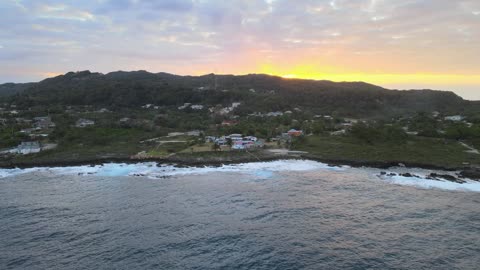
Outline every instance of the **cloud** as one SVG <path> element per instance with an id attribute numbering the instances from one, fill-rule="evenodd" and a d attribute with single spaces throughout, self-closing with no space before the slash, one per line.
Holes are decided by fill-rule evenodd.
<path id="1" fill-rule="evenodd" d="M 0 57 L 3 62 L 0 68 L 0 79 L 9 74 L 6 66 L 28 66 L 33 79 L 44 71 L 45 66 L 56 72 L 86 68 L 103 72 L 140 67 L 154 71 L 169 71 L 183 74 L 195 72 L 208 72 L 215 71 L 225 73 L 259 72 L 258 68 L 267 65 L 278 70 L 287 70 L 289 66 L 309 66 L 308 72 L 324 72 L 406 74 L 416 73 L 447 74 L 480 74 L 479 60 L 480 28 L 480 2 L 473 0 L 452 1 L 448 0 L 267 0 L 263 1 L 219 0 L 107 0 L 85 1 L 33 0 L 7 0 L 0 3 L 0 25 L 8 25 L 0 33 L 1 48 Z M 17 78 L 28 78 L 28 73 Z"/>

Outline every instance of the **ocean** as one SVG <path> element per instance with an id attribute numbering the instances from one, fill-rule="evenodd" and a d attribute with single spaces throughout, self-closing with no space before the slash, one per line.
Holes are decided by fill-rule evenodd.
<path id="1" fill-rule="evenodd" d="M 198 168 L 180 168 L 152 163 L 116 164 L 54 168 L 0 169 L 0 269 L 480 269 L 480 183 L 472 181 L 463 184 L 425 179 L 428 170 L 415 169 L 417 177 L 381 176 L 381 169 L 334 167 L 312 161 L 292 160 Z"/>

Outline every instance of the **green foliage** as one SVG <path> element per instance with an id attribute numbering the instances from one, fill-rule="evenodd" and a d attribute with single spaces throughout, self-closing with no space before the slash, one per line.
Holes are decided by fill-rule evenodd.
<path id="1" fill-rule="evenodd" d="M 359 144 L 358 139 L 348 136 L 308 136 L 305 143 L 295 145 L 294 149 L 308 152 L 316 156 L 327 159 L 336 160 L 352 160 L 388 162 L 406 162 L 426 164 L 451 167 L 463 166 L 464 161 L 473 164 L 480 164 L 480 155 L 466 153 L 464 147 L 454 140 L 432 138 L 414 137 L 409 137 L 406 143 L 401 144 L 391 141 L 378 142 L 374 144 Z M 480 140 L 477 144 L 472 144 L 480 148 Z"/>
<path id="2" fill-rule="evenodd" d="M 465 124 L 463 123 L 453 123 L 448 126 L 445 131 L 445 137 L 450 138 L 448 139 L 453 139 L 457 140 L 464 139 L 471 137 L 473 137 L 473 133 L 471 129 Z"/>
<path id="3" fill-rule="evenodd" d="M 299 107 L 304 111 L 300 113 L 294 113 L 295 119 L 302 118 L 321 113 L 340 116 L 374 116 L 403 115 L 421 110 L 430 111 L 457 111 L 478 109 L 479 104 L 465 101 L 451 92 L 427 91 L 394 91 L 364 83 L 337 83 L 325 81 L 299 80 L 286 80 L 282 78 L 264 75 L 226 76 L 214 75 L 196 76 L 178 76 L 164 73 L 154 74 L 143 71 L 129 72 L 114 72 L 104 75 L 87 71 L 72 72 L 33 84 L 0 86 L 15 94 L 9 99 L 25 109 L 34 105 L 49 106 L 57 113 L 59 106 L 74 105 L 92 105 L 97 108 L 103 106 L 118 110 L 125 108 L 138 108 L 142 105 L 149 103 L 174 109 L 184 103 L 202 104 L 208 106 L 229 105 L 233 102 L 242 102 L 241 106 L 236 109 L 235 113 L 242 116 L 255 112 L 284 111 Z M 291 117 L 287 115 L 281 118 L 282 125 L 291 125 Z M 251 88 L 257 89 L 254 94 L 247 90 Z M 173 128 L 176 122 L 171 122 L 167 125 Z M 213 86 L 214 81 L 218 82 L 217 90 Z M 197 114 L 199 111 L 191 111 L 191 114 Z M 197 90 L 201 86 L 203 90 Z"/>
<path id="4" fill-rule="evenodd" d="M 408 137 L 404 130 L 397 126 L 391 125 L 382 125 L 368 124 L 360 122 L 354 125 L 353 125 L 349 132 L 349 135 L 365 143 L 369 144 L 373 144 L 381 142 L 387 142 L 404 143 Z"/>

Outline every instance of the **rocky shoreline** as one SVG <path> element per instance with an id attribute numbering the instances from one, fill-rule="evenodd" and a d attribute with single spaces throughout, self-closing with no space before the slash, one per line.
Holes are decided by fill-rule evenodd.
<path id="1" fill-rule="evenodd" d="M 9 169 L 16 168 L 55 167 L 83 166 L 88 165 L 93 166 L 108 163 L 122 163 L 133 164 L 143 162 L 154 162 L 164 165 L 166 164 L 178 167 L 203 167 L 207 166 L 212 167 L 233 164 L 257 162 L 266 162 L 280 160 L 309 160 L 324 163 L 330 166 L 338 166 L 365 167 L 381 169 L 387 169 L 397 167 L 411 169 L 415 168 L 451 172 L 457 172 L 457 177 L 447 174 L 439 174 L 433 173 L 428 177 L 433 180 L 441 179 L 458 183 L 463 183 L 465 178 L 480 181 L 480 169 L 472 167 L 448 167 L 429 164 L 403 162 L 401 161 L 374 161 L 352 160 L 334 160 L 322 158 L 311 154 L 280 155 L 276 155 L 264 151 L 255 153 L 255 155 L 233 155 L 223 156 L 209 155 L 205 156 L 183 155 L 180 156 L 176 155 L 164 158 L 142 158 L 142 159 L 127 157 L 109 157 L 78 160 L 39 160 L 24 162 L 0 161 L 0 168 Z M 415 174 L 409 173 L 397 174 L 406 177 L 416 177 Z M 381 175 L 386 175 L 386 172 L 382 172 Z"/>

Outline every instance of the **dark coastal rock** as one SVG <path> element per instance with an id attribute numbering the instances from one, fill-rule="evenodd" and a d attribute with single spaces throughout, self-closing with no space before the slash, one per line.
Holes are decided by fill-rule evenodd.
<path id="1" fill-rule="evenodd" d="M 390 173 L 386 176 L 396 176 L 398 174 L 394 173 Z"/>
<path id="2" fill-rule="evenodd" d="M 416 176 L 410 173 L 402 173 L 404 174 L 400 174 L 400 176 L 407 177 L 416 177 Z"/>
<path id="3" fill-rule="evenodd" d="M 455 181 L 458 179 L 454 176 L 446 174 L 442 174 L 432 173 L 429 176 L 429 177 L 437 179 L 439 178 L 444 179 L 450 181 Z"/>
<path id="4" fill-rule="evenodd" d="M 388 174 L 387 173 L 383 171 L 379 174 L 384 175 Z"/>
<path id="5" fill-rule="evenodd" d="M 432 173 L 427 176 L 427 179 L 434 180 L 446 180 L 452 182 L 458 183 L 462 184 L 467 182 L 461 179 L 458 179 L 458 178 L 452 175 L 446 174 L 442 174 Z"/>
<path id="6" fill-rule="evenodd" d="M 467 169 L 460 172 L 460 177 L 464 178 L 468 178 L 476 181 L 480 181 L 480 169 L 473 168 L 471 169 Z"/>

